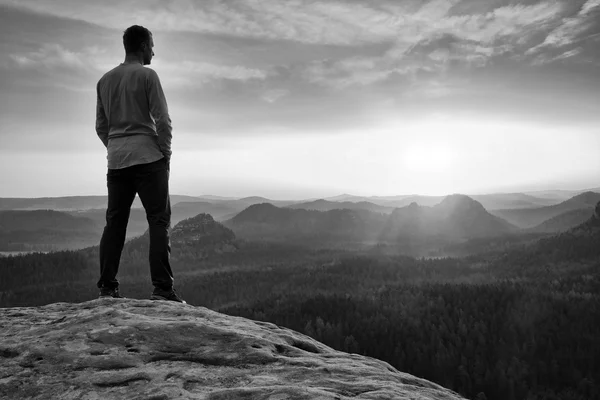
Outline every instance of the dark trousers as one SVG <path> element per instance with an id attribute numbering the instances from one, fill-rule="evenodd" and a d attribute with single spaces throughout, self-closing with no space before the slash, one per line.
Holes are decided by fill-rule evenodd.
<path id="1" fill-rule="evenodd" d="M 118 272 L 121 255 L 126 236 L 126 230 L 130 213 L 130 209 L 137 192 L 145 210 L 149 227 L 150 244 L 149 251 L 149 260 L 152 283 L 156 287 L 163 290 L 171 290 L 174 281 L 170 263 L 170 242 L 169 233 L 171 213 L 168 182 L 169 178 L 169 164 L 164 158 L 155 162 L 136 165 L 121 169 L 108 169 L 107 176 L 108 198 L 108 206 L 106 214 L 106 223 L 100 243 L 100 261 L 101 275 L 97 284 L 98 288 L 117 288 L 119 283 L 116 277 Z"/>

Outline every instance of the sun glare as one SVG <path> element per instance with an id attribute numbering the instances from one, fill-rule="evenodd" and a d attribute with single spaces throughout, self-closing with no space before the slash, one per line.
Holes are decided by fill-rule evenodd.
<path id="1" fill-rule="evenodd" d="M 450 168 L 453 166 L 456 157 L 452 149 L 432 143 L 426 143 L 409 146 L 405 151 L 402 158 L 405 167 L 414 172 L 435 172 L 433 173 L 443 172 L 448 173 Z"/>
<path id="2" fill-rule="evenodd" d="M 452 173 L 452 168 L 456 163 L 458 156 L 456 146 L 451 143 L 450 138 L 457 139 L 459 130 L 451 124 L 428 121 L 427 123 L 420 123 L 409 128 L 416 134 L 411 136 L 410 141 L 403 143 L 400 158 L 401 166 L 406 169 L 412 172 L 423 173 L 432 173 L 445 174 Z"/>

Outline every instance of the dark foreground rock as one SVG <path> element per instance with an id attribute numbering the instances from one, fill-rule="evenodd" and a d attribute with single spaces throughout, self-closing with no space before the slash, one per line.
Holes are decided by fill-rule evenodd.
<path id="1" fill-rule="evenodd" d="M 60 303 L 40 307 L 0 309 L 0 399 L 133 399 L 148 400 L 171 399 L 262 399 L 266 400 L 307 399 L 461 399 L 457 394 L 430 382 L 396 370 L 387 363 L 368 357 L 336 351 L 305 335 L 276 325 L 218 313 L 202 307 L 144 300 L 101 299 L 78 304 Z"/>

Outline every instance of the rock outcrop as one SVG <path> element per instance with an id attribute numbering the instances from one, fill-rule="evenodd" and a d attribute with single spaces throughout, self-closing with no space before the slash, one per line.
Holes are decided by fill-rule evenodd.
<path id="1" fill-rule="evenodd" d="M 232 231 L 221 224 L 215 221 L 211 215 L 205 213 L 201 213 L 193 217 L 181 221 L 175 225 L 171 232 L 171 240 L 174 242 L 191 242 L 201 244 L 207 244 L 226 243 L 235 240 L 235 235 Z"/>
<path id="2" fill-rule="evenodd" d="M 433 399 L 458 400 L 461 396 L 430 382 L 398 371 L 385 362 L 364 356 L 336 351 L 300 333 L 269 323 L 221 314 L 202 307 L 166 302 L 126 299 L 100 299 L 78 304 L 59 303 L 33 308 L 0 308 L 0 399 L 131 399 L 148 400 L 171 399 L 263 399 L 267 400 L 304 399 Z"/>
<path id="3" fill-rule="evenodd" d="M 202 250 L 204 257 L 214 253 L 228 253 L 237 251 L 236 240 L 234 232 L 220 223 L 215 221 L 210 214 L 202 213 L 190 218 L 181 221 L 172 229 L 171 236 L 171 241 L 174 247 L 181 246 L 191 246 L 198 250 Z"/>
<path id="4" fill-rule="evenodd" d="M 172 251 L 177 252 L 183 251 L 187 252 L 192 251 L 196 258 L 201 259 L 216 254 L 237 252 L 239 246 L 234 232 L 220 223 L 215 221 L 210 214 L 202 213 L 190 218 L 184 219 L 176 224 L 171 231 L 170 239 L 172 247 Z M 124 253 L 126 254 L 130 251 L 135 250 L 146 253 L 149 247 L 149 230 L 147 229 L 144 234 L 131 240 L 125 244 Z"/>

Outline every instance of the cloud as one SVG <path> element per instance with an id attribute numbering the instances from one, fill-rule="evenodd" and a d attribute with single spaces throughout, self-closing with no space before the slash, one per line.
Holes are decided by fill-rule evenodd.
<path id="1" fill-rule="evenodd" d="M 56 16 L 81 20 L 119 30 L 136 23 L 161 31 L 186 31 L 278 40 L 290 40 L 308 43 L 351 45 L 358 41 L 375 42 L 391 38 L 395 35 L 394 25 L 388 23 L 395 18 L 384 10 L 372 8 L 358 2 L 330 1 L 313 1 L 291 0 L 283 2 L 275 0 L 246 0 L 242 2 L 210 0 L 183 0 L 175 2 L 163 3 L 157 0 L 148 1 L 136 0 L 123 1 L 111 0 L 83 3 L 77 0 L 58 0 L 51 3 L 28 0 L 1 0 L 0 4 L 6 4 Z"/>
<path id="2" fill-rule="evenodd" d="M 9 54 L 10 63 L 5 66 L 26 70 L 33 70 L 51 75 L 55 78 L 54 85 L 79 90 L 76 86 L 61 82 L 66 78 L 87 77 L 95 77 L 115 67 L 116 63 L 111 63 L 106 56 L 106 51 L 95 46 L 87 47 L 79 51 L 70 50 L 57 43 L 44 44 L 36 51 Z M 210 81 L 222 79 L 237 81 L 245 81 L 253 79 L 264 79 L 268 76 L 268 72 L 263 70 L 245 67 L 240 65 L 231 66 L 186 60 L 175 62 L 154 59 L 151 67 L 163 72 L 161 76 L 166 84 L 174 87 L 187 86 L 200 86 Z"/>
<path id="3" fill-rule="evenodd" d="M 472 49 L 472 54 L 491 57 L 513 49 L 522 39 L 523 35 L 528 35 L 543 29 L 548 23 L 559 18 L 563 7 L 557 2 L 542 2 L 531 5 L 516 5 L 500 7 L 483 13 L 464 15 L 458 15 L 435 18 L 423 19 L 419 29 L 420 35 L 412 39 L 413 46 L 418 45 L 424 42 L 441 37 L 455 38 L 450 44 L 454 45 L 463 42 L 463 50 Z M 399 46 L 400 50 L 398 56 L 406 53 L 406 45 L 402 41 Z"/>
<path id="4" fill-rule="evenodd" d="M 240 65 L 231 66 L 225 65 L 220 65 L 204 62 L 186 60 L 177 62 L 158 60 L 154 60 L 152 65 L 159 73 L 164 83 L 176 87 L 192 85 L 193 86 L 199 86 L 215 80 L 228 80 L 244 82 L 252 79 L 264 80 L 269 74 L 269 72 L 261 69 L 250 68 Z"/>
<path id="5" fill-rule="evenodd" d="M 23 53 L 11 54 L 9 56 L 18 67 L 25 68 L 39 68 L 56 70 L 61 69 L 63 70 L 78 71 L 84 70 L 90 67 L 90 63 L 87 58 L 98 50 L 95 48 L 90 48 L 83 52 L 75 52 L 65 48 L 61 45 L 56 43 L 43 44 L 37 51 Z"/>
<path id="6" fill-rule="evenodd" d="M 461 0 L 432 0 L 415 7 L 419 3 L 382 1 L 377 3 L 327 0 L 314 1 L 300 0 L 246 0 L 242 2 L 209 0 L 183 0 L 175 2 L 163 3 L 157 0 L 147 1 L 136 0 L 122 1 L 112 0 L 85 3 L 75 0 L 58 0 L 51 3 L 28 0 L 0 0 L 2 2 L 57 16 L 78 19 L 120 30 L 136 22 L 152 29 L 164 31 L 186 31 L 278 40 L 288 40 L 316 44 L 353 45 L 360 43 L 373 43 L 396 40 L 400 38 L 421 40 L 427 33 L 443 31 L 459 31 L 473 40 L 488 40 L 495 36 L 515 34 L 520 27 L 553 17 L 560 8 L 560 3 L 547 1 L 531 5 L 520 5 L 501 7 L 486 13 L 472 15 L 452 16 L 448 13 Z"/>
<path id="7" fill-rule="evenodd" d="M 397 69 L 390 65 L 386 68 L 382 63 L 382 58 L 352 57 L 336 61 L 324 60 L 315 61 L 307 65 L 303 73 L 304 76 L 307 81 L 327 87 L 338 89 L 343 89 L 352 86 L 365 86 L 385 79 Z"/>
<path id="8" fill-rule="evenodd" d="M 587 4 L 585 14 L 589 20 L 596 7 L 582 0 L 576 10 L 562 1 L 519 0 L 528 3 L 499 7 L 493 5 L 509 2 L 476 0 L 477 8 L 463 7 L 458 14 L 457 7 L 470 1 L 380 0 L 371 3 L 366 0 L 246 0 L 242 1 L 180 0 L 172 2 L 131 0 L 96 2 L 57 0 L 52 2 L 0 0 L 0 4 L 13 4 L 13 18 L 4 14 L 3 21 L 22 19 L 25 23 L 0 24 L 0 44 L 10 41 L 0 59 L 0 63 L 12 67 L 6 72 L 26 82 L 31 80 L 38 84 L 45 78 L 45 85 L 66 85 L 92 88 L 102 74 L 122 61 L 123 51 L 120 39 L 124 28 L 137 22 L 155 31 L 157 56 L 150 67 L 159 73 L 179 128 L 197 129 L 199 119 L 206 134 L 234 132 L 264 132 L 269 125 L 275 131 L 343 131 L 351 128 L 371 126 L 383 102 L 390 100 L 386 113 L 397 116 L 397 106 L 406 111 L 408 104 L 417 109 L 435 104 L 445 107 L 478 107 L 499 90 L 526 91 L 516 81 L 524 75 L 525 51 L 543 42 L 550 33 L 581 11 L 583 3 Z M 571 64 L 588 53 L 583 44 L 582 51 L 567 46 L 553 52 L 540 47 L 540 55 Z M 526 80 L 542 82 L 526 95 L 533 98 L 562 77 L 553 73 Z M 16 92 L 22 87 L 5 78 L 4 86 Z M 475 99 L 472 92 L 490 88 L 491 83 L 498 84 Z M 15 11 L 17 7 L 34 10 L 43 14 Z M 514 106 L 528 111 L 532 104 Z M 496 109 L 509 107 L 498 103 Z M 554 82 L 544 81 L 550 75 Z M 78 74 L 92 78 L 80 79 Z"/>
<path id="9" fill-rule="evenodd" d="M 277 101 L 281 98 L 289 94 L 290 92 L 289 90 L 281 89 L 274 89 L 272 90 L 268 90 L 262 95 L 262 99 L 267 102 L 269 103 L 273 103 Z"/>
<path id="10" fill-rule="evenodd" d="M 419 98 L 442 98 L 456 93 L 459 89 L 455 86 L 448 83 L 435 80 L 431 80 L 420 83 L 415 82 L 406 91 L 402 93 L 402 97 L 406 99 Z"/>
<path id="11" fill-rule="evenodd" d="M 5 73 L 13 74 L 20 85 L 31 87 L 35 86 L 60 88 L 78 92 L 89 92 L 94 90 L 94 79 L 100 72 L 99 65 L 94 62 L 102 51 L 97 46 L 87 47 L 79 51 L 72 50 L 58 43 L 44 43 L 35 51 L 15 51 L 8 54 L 1 66 Z"/>
<path id="12" fill-rule="evenodd" d="M 522 38 L 547 27 L 549 23 L 558 19 L 563 8 L 558 2 L 542 2 L 531 5 L 517 5 L 501 7 L 477 14 L 461 15 L 449 15 L 449 11 L 459 2 L 447 0 L 435 0 L 426 3 L 411 14 L 404 15 L 402 19 L 393 24 L 396 36 L 388 50 L 380 56 L 365 57 L 355 56 L 342 60 L 317 60 L 309 64 L 305 70 L 308 81 L 329 87 L 341 89 L 353 86 L 363 86 L 386 80 L 390 77 L 400 75 L 414 81 L 413 76 L 420 71 L 446 73 L 452 64 L 467 68 L 476 68 L 485 67 L 489 61 L 504 54 L 528 49 Z M 449 93 L 449 90 L 436 90 L 435 93 Z"/>
<path id="13" fill-rule="evenodd" d="M 540 54 L 533 59 L 531 63 L 535 66 L 540 66 L 558 61 L 571 59 L 572 58 L 580 55 L 585 51 L 580 47 L 579 47 L 566 51 L 560 52 L 556 55 L 552 56 L 551 54 Z"/>
<path id="14" fill-rule="evenodd" d="M 586 33 L 593 35 L 599 33 L 600 17 L 600 0 L 587 0 L 581 7 L 581 9 L 574 15 L 563 19 L 560 24 L 553 29 L 546 37 L 542 43 L 528 51 L 528 54 L 535 54 L 547 49 L 558 48 L 574 44 L 584 40 L 589 37 Z"/>
<path id="15" fill-rule="evenodd" d="M 411 76 L 420 70 L 446 72 L 449 64 L 458 62 L 469 68 L 485 67 L 490 59 L 511 52 L 524 52 L 530 44 L 527 39 L 560 18 L 563 5 L 558 1 L 542 1 L 529 5 L 519 4 L 494 8 L 489 6 L 474 13 L 453 14 L 452 10 L 464 3 L 460 0 L 434 0 L 423 2 L 400 2 L 383 0 L 377 3 L 327 0 L 290 0 L 283 2 L 275 0 L 247 0 L 243 2 L 208 0 L 186 0 L 164 3 L 157 0 L 145 1 L 137 0 L 82 3 L 74 0 L 58 0 L 49 4 L 32 0 L 0 0 L 2 2 L 52 15 L 78 19 L 120 30 L 134 23 L 140 23 L 152 29 L 174 32 L 191 32 L 274 41 L 288 40 L 315 45 L 332 45 L 357 47 L 366 44 L 387 44 L 388 49 L 383 55 L 352 55 L 342 60 L 333 58 L 315 59 L 305 62 L 303 75 L 308 82 L 327 87 L 340 89 L 377 83 L 397 75 Z M 244 66 L 220 66 L 216 59 L 213 63 L 194 62 L 171 68 L 175 77 L 171 78 L 173 84 L 182 85 L 193 82 L 203 84 L 212 79 L 228 79 L 238 81 L 267 78 L 270 74 L 263 69 Z M 593 8 L 590 4 L 600 0 L 589 0 L 581 13 L 590 13 Z M 441 38 L 455 38 L 447 47 Z"/>

